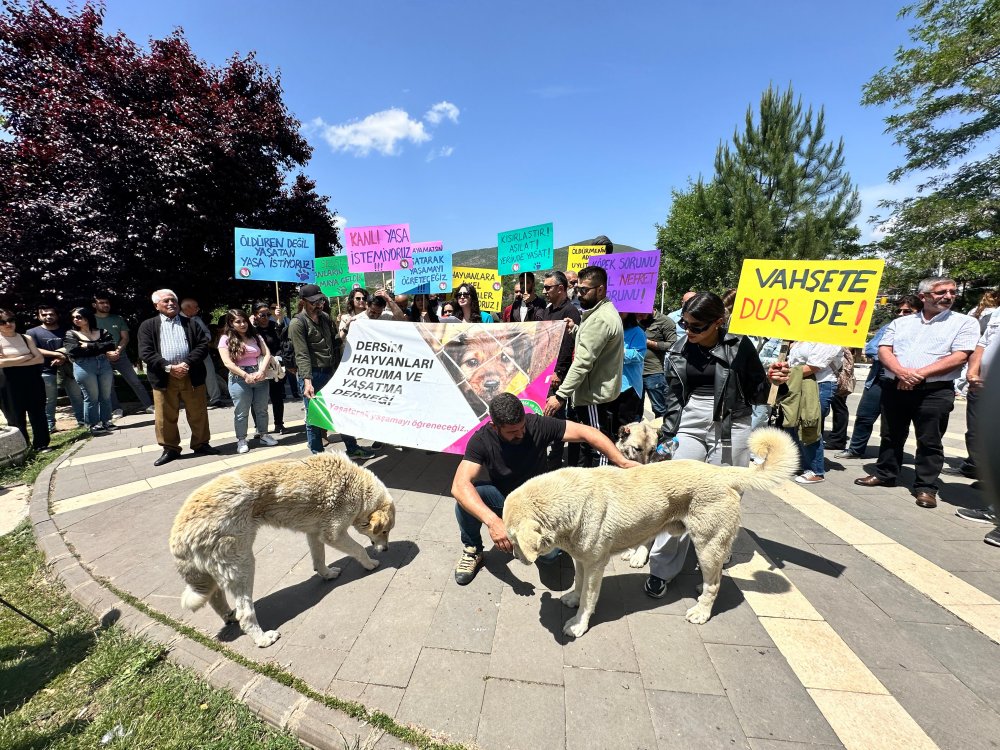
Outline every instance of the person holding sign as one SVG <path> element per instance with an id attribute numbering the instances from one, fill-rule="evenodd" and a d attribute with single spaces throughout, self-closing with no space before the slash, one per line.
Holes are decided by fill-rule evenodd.
<path id="1" fill-rule="evenodd" d="M 683 305 L 678 324 L 685 333 L 674 343 L 664 359 L 666 379 L 666 411 L 658 438 L 661 446 L 676 440 L 673 458 L 703 461 L 714 465 L 748 466 L 750 460 L 748 444 L 754 404 L 766 403 L 769 391 L 768 379 L 752 342 L 748 337 L 731 334 L 726 330 L 726 311 L 722 298 L 711 292 L 694 293 Z M 645 594 L 653 598 L 663 598 L 669 583 L 683 567 L 690 541 L 687 532 L 677 538 L 665 531 L 656 537 L 649 556 L 650 573 L 644 585 Z"/>
<path id="2" fill-rule="evenodd" d="M 802 484 L 818 483 L 825 480 L 825 465 L 824 442 L 822 436 L 822 424 L 829 412 L 836 387 L 838 374 L 843 362 L 843 347 L 835 345 L 812 342 L 797 341 L 791 345 L 783 372 L 795 367 L 802 367 L 802 378 L 815 380 L 818 392 L 820 413 L 819 424 L 819 439 L 807 444 L 801 441 L 798 429 L 788 430 L 801 448 L 803 472 L 795 477 L 795 481 Z"/>
<path id="3" fill-rule="evenodd" d="M 918 507 L 936 508 L 937 481 L 944 463 L 943 437 L 955 400 L 954 383 L 977 344 L 979 337 L 979 323 L 975 318 L 952 311 L 958 288 L 954 280 L 940 276 L 922 279 L 918 287 L 918 295 L 923 303 L 923 310 L 918 314 L 897 318 L 891 322 L 879 345 L 879 361 L 886 370 L 882 395 L 882 436 L 875 473 L 855 480 L 855 484 L 868 487 L 894 486 L 902 463 L 904 446 L 912 421 L 917 443 L 914 466 L 916 477 L 912 491 Z"/>

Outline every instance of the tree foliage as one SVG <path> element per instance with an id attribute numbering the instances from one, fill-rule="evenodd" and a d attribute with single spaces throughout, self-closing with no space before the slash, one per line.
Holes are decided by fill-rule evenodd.
<path id="1" fill-rule="evenodd" d="M 995 250 L 1000 221 L 1000 146 L 996 139 L 1000 119 L 1000 0 L 926 0 L 903 7 L 899 17 L 915 19 L 910 31 L 913 45 L 897 49 L 894 66 L 881 69 L 864 87 L 862 103 L 869 105 L 891 105 L 894 111 L 886 119 L 887 130 L 905 150 L 905 162 L 888 175 L 893 182 L 913 173 L 922 179 L 917 196 L 881 204 L 890 216 L 882 217 L 889 234 L 880 246 L 896 264 L 917 276 L 942 263 L 948 273 L 964 281 L 995 280 L 1000 274 L 1000 255 Z"/>
<path id="2" fill-rule="evenodd" d="M 827 142 L 823 110 L 804 109 L 790 88 L 783 92 L 770 86 L 762 95 L 757 114 L 748 106 L 743 131 L 735 130 L 731 144 L 721 143 L 716 152 L 714 176 L 708 182 L 700 179 L 685 192 L 674 191 L 674 201 L 666 223 L 658 228 L 658 245 L 664 256 L 662 271 L 675 297 L 690 288 L 719 290 L 736 285 L 744 258 L 775 258 L 802 259 L 835 257 L 857 251 L 858 229 L 851 225 L 861 209 L 857 191 L 844 167 L 843 142 Z"/>
<path id="3" fill-rule="evenodd" d="M 210 67 L 196 57 L 180 29 L 142 49 L 122 33 L 108 34 L 103 30 L 103 7 L 88 4 L 75 14 L 63 15 L 38 0 L 26 3 L 6 1 L 0 19 L 0 110 L 6 113 L 8 138 L 0 142 L 0 293 L 24 305 L 42 298 L 76 300 L 105 288 L 148 311 L 148 292 L 164 285 L 201 298 L 206 309 L 219 298 L 235 301 L 267 291 L 233 279 L 233 226 L 253 226 L 316 233 L 319 255 L 338 242 L 327 198 L 316 194 L 314 184 L 301 174 L 289 182 L 290 171 L 305 164 L 312 151 L 283 102 L 280 81 L 250 55 L 231 57 L 223 68 Z"/>

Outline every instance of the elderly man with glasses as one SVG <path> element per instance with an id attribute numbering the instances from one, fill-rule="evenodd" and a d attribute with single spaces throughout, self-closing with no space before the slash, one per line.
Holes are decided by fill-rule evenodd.
<path id="1" fill-rule="evenodd" d="M 957 285 L 951 278 L 931 277 L 920 281 L 917 294 L 924 306 L 919 314 L 898 317 L 890 323 L 879 345 L 879 361 L 886 371 L 882 385 L 882 436 L 875 473 L 855 480 L 855 484 L 868 487 L 894 486 L 902 463 L 904 446 L 912 421 L 917 443 L 914 465 L 916 477 L 912 491 L 919 507 L 936 508 L 937 481 L 944 463 L 942 438 L 947 429 L 949 415 L 955 405 L 954 381 L 976 347 L 980 334 L 978 320 L 952 310 L 957 294 Z"/>

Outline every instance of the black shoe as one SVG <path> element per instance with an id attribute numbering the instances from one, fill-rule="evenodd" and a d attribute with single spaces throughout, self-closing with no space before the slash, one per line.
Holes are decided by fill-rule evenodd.
<path id="1" fill-rule="evenodd" d="M 996 516 L 991 510 L 974 508 L 961 508 L 956 511 L 957 516 L 966 520 L 996 525 Z"/>
<path id="2" fill-rule="evenodd" d="M 644 585 L 644 590 L 646 594 L 652 598 L 660 599 L 664 596 L 667 590 L 667 581 L 654 575 L 649 575 Z"/>
<path id="3" fill-rule="evenodd" d="M 212 401 L 207 404 L 207 409 L 212 410 L 220 408 L 222 405 L 220 401 Z"/>
<path id="4" fill-rule="evenodd" d="M 275 428 L 275 432 L 280 435 L 282 435 L 286 434 L 286 430 L 284 426 L 285 425 L 276 425 Z"/>
<path id="5" fill-rule="evenodd" d="M 160 456 L 155 460 L 153 465 L 158 467 L 166 464 L 179 458 L 181 452 L 165 449 Z"/>
<path id="6" fill-rule="evenodd" d="M 1000 547 L 1000 528 L 995 528 L 984 537 L 984 542 L 993 546 Z"/>
<path id="7" fill-rule="evenodd" d="M 214 447 L 209 444 L 205 444 L 193 450 L 193 453 L 197 455 L 220 455 L 220 450 Z"/>
<path id="8" fill-rule="evenodd" d="M 962 466 L 956 468 L 948 467 L 943 468 L 941 472 L 942 474 L 950 476 L 961 476 L 975 481 L 978 478 L 976 474 L 975 470 L 970 470 Z"/>

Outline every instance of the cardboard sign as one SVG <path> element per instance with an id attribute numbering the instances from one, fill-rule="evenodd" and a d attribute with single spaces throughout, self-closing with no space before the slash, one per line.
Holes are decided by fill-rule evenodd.
<path id="1" fill-rule="evenodd" d="M 573 271 L 578 273 L 582 268 L 586 267 L 591 256 L 605 254 L 605 249 L 603 245 L 596 246 L 586 245 L 572 245 L 568 247 L 568 254 L 567 271 Z"/>
<path id="2" fill-rule="evenodd" d="M 452 277 L 452 290 L 456 289 L 463 283 L 468 283 L 476 288 L 481 311 L 498 313 L 502 311 L 502 286 L 500 274 L 492 269 L 472 267 L 454 267 Z"/>
<path id="3" fill-rule="evenodd" d="M 498 233 L 498 270 L 501 275 L 506 275 L 551 269 L 553 262 L 554 249 L 553 242 L 553 224 L 549 223 Z"/>
<path id="4" fill-rule="evenodd" d="M 653 312 L 660 265 L 660 250 L 626 253 L 607 255 L 603 254 L 591 256 L 587 265 L 606 268 L 608 276 L 607 295 L 612 301 L 619 312 Z"/>
<path id="5" fill-rule="evenodd" d="M 746 259 L 743 264 L 729 330 L 734 333 L 857 347 L 865 344 L 871 318 L 884 267 L 884 260 L 796 261 Z"/>
<path id="6" fill-rule="evenodd" d="M 335 256 L 335 257 L 319 258 L 315 260 L 315 282 L 324 294 L 331 298 L 339 296 L 348 295 L 352 290 L 365 286 L 364 274 L 349 272 L 346 256 Z"/>
<path id="7" fill-rule="evenodd" d="M 346 228 L 343 231 L 345 252 L 347 256 L 349 269 L 353 272 L 378 272 L 409 268 L 411 251 L 410 232 L 409 224 Z"/>
<path id="8" fill-rule="evenodd" d="M 444 251 L 442 242 L 427 242 L 411 244 L 411 268 L 394 271 L 394 290 L 396 294 L 412 293 L 410 294 L 447 293 L 452 289 L 452 255 Z"/>
<path id="9" fill-rule="evenodd" d="M 370 320 L 363 316 L 350 324 L 343 359 L 328 384 L 309 402 L 308 423 L 358 436 L 421 449 L 462 454 L 470 437 L 489 420 L 488 403 L 499 393 L 512 393 L 519 397 L 527 410 L 541 414 L 566 325 L 561 321 L 498 324 L 464 323 L 417 323 Z"/>
<path id="10" fill-rule="evenodd" d="M 314 235 L 237 227 L 234 232 L 234 278 L 242 280 L 270 281 L 306 283 L 313 281 L 314 275 L 315 245 Z"/>

